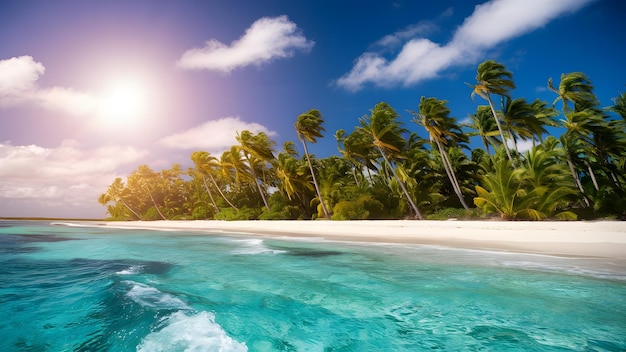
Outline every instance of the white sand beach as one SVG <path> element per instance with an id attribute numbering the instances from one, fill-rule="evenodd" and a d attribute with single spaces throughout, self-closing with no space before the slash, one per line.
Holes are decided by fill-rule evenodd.
<path id="1" fill-rule="evenodd" d="M 626 261 L 626 222 L 613 221 L 531 222 L 491 221 L 417 221 L 405 220 L 383 221 L 334 221 L 318 220 L 316 221 L 145 221 L 97 223 L 102 226 L 130 229 L 181 230 L 202 233 L 224 233 L 279 237 L 306 237 L 340 241 L 401 243 L 444 246 L 460 248 L 533 253 L 566 256 L 578 256 L 608 258 Z"/>

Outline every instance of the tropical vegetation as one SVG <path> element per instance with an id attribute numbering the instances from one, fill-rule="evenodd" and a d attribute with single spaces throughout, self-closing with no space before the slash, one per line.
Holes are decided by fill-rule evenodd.
<path id="1" fill-rule="evenodd" d="M 218 155 L 212 155 L 207 151 L 195 151 L 189 157 L 194 166 L 184 171 L 180 163 L 158 172 L 145 165 L 140 165 L 124 179 L 118 177 L 98 199 L 113 220 L 205 219 L 234 220 L 265 219 L 410 219 L 497 218 L 515 220 L 626 218 L 626 94 L 620 93 L 609 107 L 601 107 L 590 79 L 582 72 L 564 73 L 558 82 L 548 79 L 546 88 L 555 94 L 552 103 L 512 96 L 515 85 L 512 74 L 500 62 L 486 61 L 478 65 L 475 84 L 469 84 L 468 98 L 482 97 L 488 105 L 480 105 L 462 122 L 451 114 L 447 101 L 434 97 L 420 97 L 410 125 L 405 125 L 400 114 L 388 103 L 380 102 L 358 120 L 353 131 L 337 130 L 334 134 L 339 154 L 321 159 L 310 153 L 309 146 L 325 136 L 324 119 L 320 110 L 311 109 L 294 118 L 294 128 L 305 154 L 299 155 L 293 142 L 286 142 L 279 151 L 276 142 L 263 132 L 237 131 L 235 145 Z M 480 138 L 480 147 L 470 148 L 470 137 Z M 521 150 L 520 141 L 531 142 L 531 149 Z M 427 133 L 428 139 L 420 137 L 417 129 Z"/>

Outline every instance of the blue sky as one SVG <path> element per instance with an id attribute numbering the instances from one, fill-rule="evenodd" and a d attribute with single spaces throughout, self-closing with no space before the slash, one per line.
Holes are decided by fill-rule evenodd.
<path id="1" fill-rule="evenodd" d="M 299 114 L 316 107 L 325 117 L 326 136 L 309 149 L 321 158 L 337 153 L 334 132 L 341 128 L 351 132 L 359 119 L 381 100 L 389 103 L 401 114 L 406 127 L 425 136 L 422 128 L 410 122 L 410 110 L 416 110 L 421 95 L 448 100 L 453 115 L 462 121 L 484 101 L 472 101 L 466 82 L 473 83 L 477 65 L 488 58 L 502 63 L 513 73 L 517 88 L 512 97 L 539 98 L 551 103 L 555 96 L 546 89 L 546 81 L 567 72 L 582 71 L 591 78 L 603 107 L 611 104 L 611 99 L 626 89 L 625 49 L 626 5 L 620 0 L 524 0 L 458 1 L 393 0 L 329 1 L 325 0 L 141 1 L 0 0 L 0 216 L 104 217 L 105 209 L 95 201 L 115 177 L 124 176 L 143 163 L 157 170 L 179 163 L 187 167 L 192 150 L 207 150 L 217 155 L 235 143 L 235 133 L 244 129 L 266 132 L 279 143 L 298 140 L 292 125 Z"/>

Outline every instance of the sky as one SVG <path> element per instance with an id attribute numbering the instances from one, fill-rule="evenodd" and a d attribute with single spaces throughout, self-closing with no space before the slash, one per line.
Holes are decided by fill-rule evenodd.
<path id="1" fill-rule="evenodd" d="M 461 123 L 485 101 L 469 97 L 479 62 L 495 59 L 512 72 L 516 87 L 511 96 L 552 102 L 556 96 L 545 87 L 550 76 L 558 83 L 561 73 L 581 71 L 590 77 L 602 106 L 612 105 L 611 99 L 626 90 L 626 20 L 626 4 L 621 0 L 297 0 L 184 0 L 178 1 L 0 0 L 0 218 L 17 216 L 103 218 L 107 209 L 96 201 L 116 177 L 125 177 L 142 163 L 158 171 L 178 163 L 190 168 L 190 153 L 202 149 L 218 156 L 236 142 L 235 137 L 238 131 L 264 132 L 277 142 L 277 150 L 288 140 L 300 147 L 293 125 L 298 115 L 315 108 L 324 116 L 325 137 L 310 146 L 310 152 L 321 158 L 338 154 L 334 133 L 340 128 L 350 132 L 378 102 L 388 102 L 400 115 L 405 127 L 427 138 L 424 129 L 410 121 L 422 95 L 447 100 L 453 116 Z"/>

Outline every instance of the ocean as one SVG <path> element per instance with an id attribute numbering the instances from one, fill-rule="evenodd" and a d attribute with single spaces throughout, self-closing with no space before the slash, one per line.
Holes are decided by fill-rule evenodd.
<path id="1" fill-rule="evenodd" d="M 222 234 L 203 235 L 197 232 L 128 230 L 38 221 L 0 221 L 0 351 L 434 351 L 626 351 L 626 271 L 608 260 L 595 258 L 571 258 L 527 254 L 456 249 L 432 246 L 335 242 L 317 238 L 253 237 L 243 234 Z"/>

